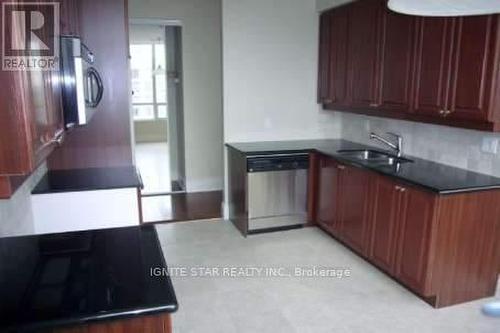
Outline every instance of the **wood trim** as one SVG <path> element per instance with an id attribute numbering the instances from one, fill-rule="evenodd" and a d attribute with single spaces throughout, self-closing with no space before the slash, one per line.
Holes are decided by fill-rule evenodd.
<path id="1" fill-rule="evenodd" d="M 307 208 L 307 226 L 311 226 L 316 224 L 317 199 L 318 191 L 319 161 L 319 157 L 318 153 L 313 152 L 309 154 L 309 158 L 308 183 Z"/>
<path id="2" fill-rule="evenodd" d="M 84 324 L 82 325 L 48 331 L 47 333 L 118 333 L 116 332 L 125 333 L 135 333 L 139 332 L 144 333 L 172 333 L 172 321 L 171 316 L 168 312 L 164 314 L 144 316 L 139 316 L 132 318 L 89 324 Z"/>
<path id="3" fill-rule="evenodd" d="M 139 223 L 141 226 L 144 222 L 143 211 L 142 201 L 141 190 L 138 186 L 137 191 L 138 208 L 139 214 Z"/>
<path id="4" fill-rule="evenodd" d="M 444 118 L 422 115 L 414 113 L 408 113 L 378 109 L 368 109 L 345 107 L 328 104 L 323 104 L 323 108 L 327 110 L 372 116 L 395 119 L 434 124 L 455 127 L 473 129 L 492 132 L 500 132 L 500 124 L 491 122 L 481 121 L 473 121 L 460 119 Z"/>

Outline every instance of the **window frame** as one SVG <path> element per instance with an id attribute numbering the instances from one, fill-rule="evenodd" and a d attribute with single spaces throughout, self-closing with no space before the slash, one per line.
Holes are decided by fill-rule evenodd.
<path id="1" fill-rule="evenodd" d="M 139 119 L 135 117 L 135 114 L 132 114 L 133 120 L 135 122 L 142 122 L 162 120 L 168 120 L 168 91 L 166 91 L 166 102 L 158 102 L 157 95 L 157 76 L 155 72 L 157 62 L 155 49 L 156 45 L 163 45 L 164 49 L 166 47 L 165 43 L 160 43 L 153 42 L 149 43 L 142 43 L 130 44 L 133 45 L 148 45 L 151 49 L 151 62 L 152 66 L 151 70 L 152 80 L 152 89 L 153 103 L 146 103 L 142 102 L 138 103 L 131 102 L 132 108 L 135 106 L 153 106 L 153 118 L 149 119 Z M 159 106 L 165 106 L 167 110 L 167 116 L 159 118 L 159 111 L 158 113 Z M 166 58 L 165 60 L 165 88 L 167 89 L 168 84 L 167 80 L 168 76 L 166 65 Z M 165 58 L 166 56 L 166 49 L 165 51 Z"/>

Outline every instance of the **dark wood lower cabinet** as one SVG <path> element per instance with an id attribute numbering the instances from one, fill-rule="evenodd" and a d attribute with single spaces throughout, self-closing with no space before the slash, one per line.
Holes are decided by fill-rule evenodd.
<path id="1" fill-rule="evenodd" d="M 430 239 L 435 212 L 434 209 L 437 198 L 436 195 L 409 187 L 399 187 L 400 199 L 400 204 L 399 208 L 400 212 L 397 223 L 399 226 L 398 234 L 397 255 L 395 265 L 395 275 L 409 287 L 420 292 L 424 295 L 429 294 L 429 280 L 428 275 Z"/>
<path id="2" fill-rule="evenodd" d="M 408 288 L 435 307 L 443 307 L 494 295 L 498 277 L 500 260 L 500 190 L 494 190 L 456 194 L 440 195 L 364 169 L 344 165 L 327 156 L 321 156 L 318 169 L 317 204 L 317 224 L 326 231 Z"/>
<path id="3" fill-rule="evenodd" d="M 338 197 L 340 203 L 339 207 L 340 213 L 339 223 L 340 223 L 340 236 L 344 241 L 348 243 L 357 251 L 364 254 L 368 251 L 366 239 L 368 228 L 369 196 L 370 184 L 370 174 L 356 167 L 342 166 L 340 174 L 339 189 Z"/>
<path id="4" fill-rule="evenodd" d="M 317 209 L 317 221 L 325 228 L 333 232 L 338 231 L 338 212 L 337 214 L 338 199 L 339 171 L 338 167 L 339 165 L 336 161 L 322 156 L 319 162 L 318 191 L 317 201 L 318 199 Z"/>
<path id="5" fill-rule="evenodd" d="M 172 333 L 172 326 L 171 317 L 168 313 L 164 314 L 145 316 L 139 316 L 134 318 L 118 320 L 92 324 L 87 324 L 79 326 L 53 330 L 45 333 L 139 333 L 137 332 L 146 333 Z"/>
<path id="6" fill-rule="evenodd" d="M 374 201 L 374 208 L 372 212 L 372 217 L 370 222 L 371 226 L 371 233 L 369 258 L 381 268 L 390 273 L 394 273 L 395 258 L 397 237 L 397 226 L 399 218 L 398 213 L 400 202 L 400 197 L 395 184 L 388 179 L 378 176 L 375 180 L 375 191 L 374 196 L 370 199 Z"/>

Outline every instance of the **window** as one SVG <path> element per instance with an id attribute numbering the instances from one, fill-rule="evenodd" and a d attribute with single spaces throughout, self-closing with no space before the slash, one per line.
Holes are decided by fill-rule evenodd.
<path id="1" fill-rule="evenodd" d="M 134 121 L 148 121 L 167 118 L 167 88 L 166 61 L 165 44 L 134 44 L 130 45 L 131 61 L 132 89 L 133 93 L 132 100 L 132 104 Z"/>

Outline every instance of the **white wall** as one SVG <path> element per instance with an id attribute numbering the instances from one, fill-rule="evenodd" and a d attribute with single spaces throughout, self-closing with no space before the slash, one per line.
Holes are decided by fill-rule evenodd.
<path id="1" fill-rule="evenodd" d="M 46 164 L 42 164 L 22 185 L 9 200 L 0 200 L 0 237 L 34 234 L 34 223 L 31 199 L 31 192 L 32 190 L 47 171 Z"/>
<path id="2" fill-rule="evenodd" d="M 316 0 L 316 6 L 318 11 L 324 11 L 324 10 L 339 6 L 350 2 L 352 2 L 355 0 Z"/>
<path id="3" fill-rule="evenodd" d="M 186 186 L 188 191 L 223 189 L 223 154 L 222 77 L 221 34 L 221 5 L 220 0 L 129 0 L 129 18 L 144 18 L 180 20 L 183 28 L 183 55 L 185 144 Z"/>
<path id="4" fill-rule="evenodd" d="M 224 116 L 224 142 L 229 142 L 331 138 L 340 137 L 340 114 L 322 111 L 316 102 L 317 95 L 318 18 L 315 0 L 222 0 L 223 30 Z M 225 205 L 225 216 L 227 217 L 227 205 Z M 225 172 L 227 180 L 227 166 Z"/>
<path id="5" fill-rule="evenodd" d="M 339 118 L 333 112 L 322 112 L 316 102 L 317 84 L 318 16 L 314 0 L 223 0 L 223 44 L 224 96 L 224 142 L 300 139 L 335 137 L 340 133 Z"/>

